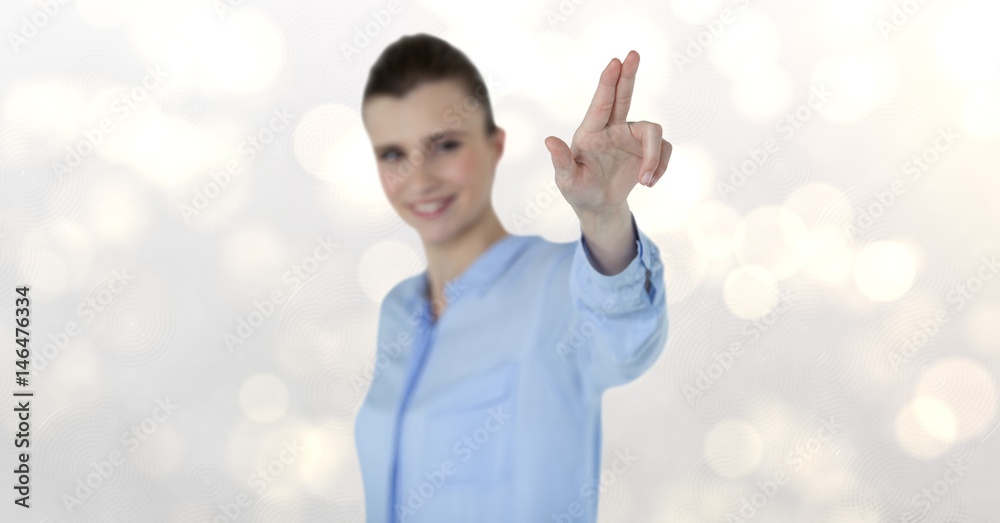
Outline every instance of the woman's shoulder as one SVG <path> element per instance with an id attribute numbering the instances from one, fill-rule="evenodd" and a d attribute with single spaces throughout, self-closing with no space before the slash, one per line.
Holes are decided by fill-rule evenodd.
<path id="1" fill-rule="evenodd" d="M 521 275 L 532 274 L 544 279 L 552 278 L 553 273 L 566 271 L 570 266 L 573 257 L 575 246 L 575 241 L 558 241 L 537 234 L 533 235 L 524 235 L 521 240 L 525 245 L 515 264 L 520 266 L 522 270 L 516 272 Z"/>
<path id="2" fill-rule="evenodd" d="M 575 246 L 579 239 L 571 240 L 553 240 L 540 235 L 525 235 L 523 238 L 527 245 L 526 253 L 540 258 L 557 259 L 571 255 Z"/>
<path id="3" fill-rule="evenodd" d="M 392 310 L 407 311 L 411 309 L 416 298 L 420 296 L 425 280 L 426 270 L 405 278 L 393 285 L 383 298 L 381 307 L 383 314 Z"/>

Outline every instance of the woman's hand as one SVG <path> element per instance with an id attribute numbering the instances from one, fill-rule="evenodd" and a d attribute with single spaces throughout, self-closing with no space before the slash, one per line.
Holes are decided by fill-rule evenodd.
<path id="1" fill-rule="evenodd" d="M 639 58 L 638 52 L 630 51 L 623 64 L 616 57 L 607 65 L 600 78 L 599 84 L 585 118 L 573 136 L 571 147 L 557 137 L 551 136 L 545 139 L 555 170 L 555 181 L 567 201 L 581 218 L 620 214 L 623 208 L 627 209 L 626 198 L 637 182 L 652 187 L 665 171 L 672 151 L 672 145 L 662 138 L 662 127 L 649 121 L 627 122 L 626 117 L 630 106 Z"/>
<path id="2" fill-rule="evenodd" d="M 545 144 L 551 154 L 557 186 L 580 220 L 582 232 L 595 269 L 603 274 L 618 274 L 637 256 L 637 234 L 627 202 L 627 197 L 637 182 L 652 187 L 666 170 L 672 148 L 671 144 L 662 139 L 662 126 L 648 121 L 626 122 L 639 61 L 638 53 L 631 50 L 623 63 L 613 58 L 602 73 L 597 90 L 583 121 L 573 136 L 571 148 L 555 136 L 546 137 Z"/>

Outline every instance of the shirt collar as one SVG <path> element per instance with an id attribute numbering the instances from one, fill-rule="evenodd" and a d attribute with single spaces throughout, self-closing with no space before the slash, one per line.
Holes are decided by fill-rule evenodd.
<path id="1" fill-rule="evenodd" d="M 482 253 L 458 276 L 445 285 L 445 294 L 448 306 L 467 294 L 482 296 L 524 250 L 535 236 L 508 234 L 493 243 Z M 408 308 L 416 313 L 424 314 L 428 312 L 429 302 L 425 297 L 428 284 L 428 272 L 426 268 L 415 276 L 408 297 Z"/>

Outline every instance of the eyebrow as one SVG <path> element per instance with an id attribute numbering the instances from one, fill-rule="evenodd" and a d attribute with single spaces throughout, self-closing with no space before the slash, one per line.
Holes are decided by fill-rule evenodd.
<path id="1" fill-rule="evenodd" d="M 468 132 L 463 130 L 450 129 L 433 133 L 422 138 L 419 142 L 421 144 L 427 144 L 442 140 L 451 136 L 463 136 L 468 134 Z M 388 151 L 401 148 L 397 143 L 389 143 L 387 144 L 382 144 L 374 147 L 375 153 L 381 155 Z"/>

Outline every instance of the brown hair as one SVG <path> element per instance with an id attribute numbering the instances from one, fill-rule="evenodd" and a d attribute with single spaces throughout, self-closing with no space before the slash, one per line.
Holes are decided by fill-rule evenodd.
<path id="1" fill-rule="evenodd" d="M 382 52 L 371 67 L 362 100 L 363 105 L 371 96 L 380 95 L 402 97 L 423 83 L 444 80 L 457 80 L 470 97 L 474 96 L 482 106 L 485 114 L 486 134 L 492 136 L 497 128 L 493 115 L 487 87 L 478 70 L 465 54 L 443 39 L 424 33 L 401 36 Z"/>

